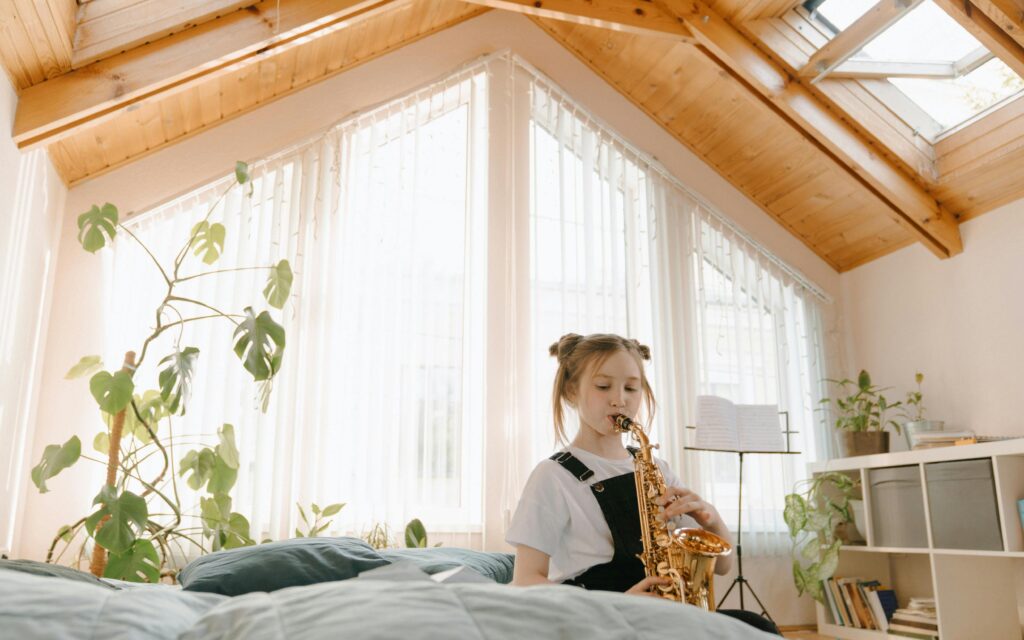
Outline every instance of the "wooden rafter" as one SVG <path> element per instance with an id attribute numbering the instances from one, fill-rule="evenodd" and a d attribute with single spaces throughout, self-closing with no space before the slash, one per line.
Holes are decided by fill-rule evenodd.
<path id="1" fill-rule="evenodd" d="M 934 0 L 936 5 L 940 7 L 966 30 L 1000 59 L 1018 75 L 1024 77 L 1024 46 L 1005 31 L 988 16 L 971 3 L 964 0 Z"/>
<path id="2" fill-rule="evenodd" d="M 464 0 L 471 3 L 519 13 L 540 18 L 547 18 L 641 35 L 671 38 L 680 41 L 691 41 L 691 33 L 680 21 L 662 11 L 649 0 Z"/>
<path id="3" fill-rule="evenodd" d="M 78 25 L 75 32 L 74 50 L 72 54 L 72 68 L 77 69 L 95 61 L 201 24 L 254 4 L 256 0 L 142 0 L 127 2 L 123 0 L 93 0 L 82 5 L 78 13 Z"/>
<path id="4" fill-rule="evenodd" d="M 799 71 L 800 77 L 820 79 L 845 61 L 859 50 L 868 42 L 890 26 L 919 4 L 922 0 L 881 0 L 848 27 L 842 31 L 815 53 Z"/>
<path id="5" fill-rule="evenodd" d="M 881 61 L 873 60 L 847 60 L 827 74 L 829 78 L 882 78 L 899 77 L 908 78 L 951 79 L 960 75 L 953 63 Z"/>
<path id="6" fill-rule="evenodd" d="M 815 99 L 808 89 L 790 78 L 788 74 L 704 3 L 681 0 L 655 0 L 666 10 L 684 21 L 698 41 L 700 49 L 720 66 L 747 86 L 749 90 L 829 156 L 846 172 L 889 205 L 893 219 L 907 228 L 914 236 L 939 257 L 948 257 L 962 252 L 962 243 L 956 219 L 913 180 L 889 160 L 881 155 L 849 125 Z"/>
<path id="7" fill-rule="evenodd" d="M 1008 35 L 1024 47 L 1024 0 L 972 0 L 972 4 L 994 22 Z"/>
<path id="8" fill-rule="evenodd" d="M 265 52 L 297 45 L 369 17 L 401 0 L 263 0 L 246 9 L 86 66 L 25 90 L 18 103 L 12 137 L 20 148 L 51 142 L 83 126 L 96 123 L 142 100 L 173 91 L 181 91 L 247 64 L 255 64 Z"/>

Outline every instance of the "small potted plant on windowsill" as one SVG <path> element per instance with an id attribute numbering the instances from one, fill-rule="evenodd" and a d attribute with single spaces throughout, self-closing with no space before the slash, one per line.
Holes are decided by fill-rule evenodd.
<path id="1" fill-rule="evenodd" d="M 913 449 L 914 443 L 914 434 L 925 432 L 943 431 L 945 422 L 925 419 L 925 410 L 921 388 L 924 377 L 922 373 L 918 372 L 914 375 L 918 390 L 909 392 L 904 403 L 906 408 L 903 415 L 907 420 L 903 425 L 908 447 Z"/>
<path id="2" fill-rule="evenodd" d="M 861 369 L 856 382 L 848 379 L 827 381 L 840 387 L 846 395 L 842 397 L 822 399 L 821 403 L 835 403 L 834 425 L 839 432 L 838 442 L 841 457 L 847 457 L 880 453 L 889 452 L 889 434 L 885 429 L 890 425 L 898 434 L 902 431 L 898 422 L 886 419 L 886 413 L 901 406 L 901 402 L 890 403 L 881 392 L 887 389 L 872 385 L 869 373 Z"/>

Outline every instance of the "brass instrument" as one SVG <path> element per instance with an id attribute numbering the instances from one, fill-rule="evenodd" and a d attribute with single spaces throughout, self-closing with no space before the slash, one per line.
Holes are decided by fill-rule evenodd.
<path id="1" fill-rule="evenodd" d="M 636 487 L 642 532 L 643 552 L 638 557 L 644 565 L 646 576 L 669 577 L 673 582 L 655 587 L 657 593 L 664 598 L 697 606 L 707 611 L 715 611 L 713 585 L 714 568 L 717 558 L 731 553 L 732 545 L 717 535 L 699 528 L 680 528 L 670 531 L 667 523 L 656 518 L 661 508 L 653 501 L 666 491 L 665 479 L 652 454 L 657 445 L 651 445 L 641 425 L 623 415 L 615 417 L 616 430 L 631 434 L 640 446 L 634 458 Z"/>

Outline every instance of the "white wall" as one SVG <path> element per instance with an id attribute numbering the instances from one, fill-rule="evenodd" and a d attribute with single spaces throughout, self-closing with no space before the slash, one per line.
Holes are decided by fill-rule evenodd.
<path id="1" fill-rule="evenodd" d="M 22 154 L 7 133 L 13 126 L 17 97 L 5 74 L 0 74 L 0 149 L 0 552 L 14 547 L 15 521 L 29 477 L 29 450 L 31 427 L 35 422 L 43 350 L 66 190 L 44 151 Z"/>
<path id="2" fill-rule="evenodd" d="M 94 293 L 89 287 L 101 274 L 101 261 L 83 252 L 75 239 L 75 216 L 93 204 L 112 200 L 124 213 L 141 210 L 228 172 L 236 159 L 257 159 L 326 127 L 354 111 L 367 108 L 444 75 L 479 56 L 509 47 L 549 76 L 632 143 L 654 156 L 684 183 L 692 186 L 746 231 L 837 299 L 839 292 L 839 275 L 727 182 L 528 20 L 516 15 L 495 11 L 457 26 L 254 111 L 211 130 L 76 187 L 69 194 L 55 296 L 71 313 L 53 316 L 44 379 L 44 392 L 55 400 L 41 407 L 34 449 L 39 453 L 47 443 L 62 442 L 74 432 L 89 438 L 96 430 L 92 402 L 80 381 L 65 381 L 60 377 L 80 356 L 98 352 L 102 310 L 90 300 Z M 27 507 L 19 555 L 40 558 L 57 528 L 88 505 L 101 481 L 81 466 L 53 480 L 54 492 L 41 496 L 33 493 Z M 791 584 L 788 561 L 747 559 L 748 574 L 767 606 L 782 623 L 810 623 L 814 616 L 808 599 L 796 600 Z"/>
<path id="3" fill-rule="evenodd" d="M 1024 436 L 1024 414 L 1021 410 L 1024 387 L 1024 200 L 1017 201 L 960 225 L 965 251 L 952 259 L 940 261 L 921 246 L 914 245 L 841 275 L 842 307 L 845 313 L 849 375 L 865 367 L 875 383 L 893 386 L 897 399 L 912 387 L 915 370 L 925 374 L 923 389 L 928 418 L 947 421 L 947 428 L 969 428 L 980 434 Z"/>

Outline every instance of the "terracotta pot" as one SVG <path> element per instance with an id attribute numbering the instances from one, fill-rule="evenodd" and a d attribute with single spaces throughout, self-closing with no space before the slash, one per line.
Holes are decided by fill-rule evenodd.
<path id="1" fill-rule="evenodd" d="M 841 457 L 849 457 L 889 452 L 889 431 L 865 431 L 861 432 L 841 431 L 839 435 L 839 448 Z"/>

